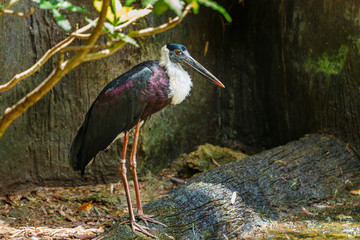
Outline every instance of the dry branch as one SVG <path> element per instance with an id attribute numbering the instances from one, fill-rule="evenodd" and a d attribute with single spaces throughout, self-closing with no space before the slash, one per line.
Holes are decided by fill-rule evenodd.
<path id="1" fill-rule="evenodd" d="M 18 117 L 31 106 L 36 102 L 43 96 L 67 73 L 80 64 L 85 56 L 90 50 L 89 48 L 85 48 L 82 50 L 69 60 L 62 64 L 62 69 L 56 68 L 41 84 L 11 107 L 6 109 L 4 115 L 0 119 L 0 136 L 2 136 L 7 127 Z M 87 42 L 85 46 L 93 46 L 102 33 L 102 26 L 105 21 L 107 8 L 109 4 L 110 0 L 104 0 L 102 9 L 97 24 Z"/>
<path id="2" fill-rule="evenodd" d="M 42 66 L 56 53 L 67 46 L 72 43 L 75 38 L 82 38 L 81 34 L 89 30 L 97 20 L 93 21 L 95 22 L 90 23 L 82 28 L 77 30 L 68 37 L 50 49 L 31 67 L 25 71 L 21 73 L 17 74 L 8 82 L 2 85 L 0 85 L 0 92 L 8 90 L 14 86 L 20 81 L 32 75 L 33 74 Z M 85 38 L 89 38 L 90 34 Z"/>
<path id="3" fill-rule="evenodd" d="M 28 13 L 16 12 L 12 10 L 6 9 L 0 12 L 0 14 L 7 14 L 21 17 L 25 18 L 28 17 L 33 14 L 34 10 L 34 9 L 35 8 L 31 7 L 30 6 L 29 11 Z"/>
<path id="4" fill-rule="evenodd" d="M 11 0 L 7 5 L 3 6 L 1 10 L 0 11 L 0 15 L 1 15 L 5 13 L 5 10 L 7 10 L 19 1 L 20 0 Z"/>
<path id="5" fill-rule="evenodd" d="M 42 66 L 46 63 L 48 59 L 56 53 L 60 51 L 58 65 L 48 77 L 37 87 L 14 105 L 6 109 L 3 116 L 0 119 L 0 137 L 2 136 L 9 125 L 18 117 L 48 92 L 63 76 L 83 62 L 103 58 L 109 56 L 117 51 L 127 43 L 124 41 L 115 42 L 109 47 L 93 53 L 88 52 L 93 49 L 96 42 L 100 35 L 104 34 L 102 27 L 105 20 L 106 11 L 102 11 L 95 27 L 91 34 L 84 33 L 94 26 L 95 21 L 76 31 L 68 37 L 46 52 L 40 60 L 27 70 L 14 76 L 10 81 L 0 86 L 0 92 L 7 90 L 23 79 L 32 75 Z M 161 33 L 174 27 L 181 22 L 184 17 L 188 14 L 191 8 L 191 5 L 187 5 L 180 17 L 176 17 L 159 26 L 130 32 L 128 36 L 135 38 Z M 71 47 L 67 50 L 80 50 L 76 55 L 69 60 L 63 62 L 63 52 L 68 45 L 72 43 L 75 38 L 88 39 L 86 45 L 75 49 Z M 115 28 L 120 31 L 138 20 L 142 16 L 138 16 Z"/>
<path id="6" fill-rule="evenodd" d="M 132 31 L 127 35 L 130 37 L 134 38 L 138 38 L 142 37 L 156 34 L 161 33 L 170 29 L 174 27 L 182 21 L 184 17 L 188 14 L 191 9 L 191 4 L 190 4 L 185 7 L 185 8 L 181 16 L 179 18 L 178 16 L 174 18 L 169 20 L 168 22 L 163 24 L 156 27 L 152 27 L 136 31 Z M 111 46 L 110 48 L 102 50 L 98 52 L 93 53 L 89 53 L 85 58 L 86 61 L 89 61 L 103 58 L 111 55 L 117 51 L 121 48 L 126 44 L 126 42 L 120 41 Z M 128 26 L 133 22 L 137 20 L 138 19 L 133 19 L 120 26 L 115 29 L 119 30 L 124 28 Z"/>
<path id="7" fill-rule="evenodd" d="M 172 19 L 170 19 L 168 23 L 165 23 L 157 27 L 152 27 L 144 29 L 138 31 L 134 31 L 129 34 L 130 37 L 136 38 L 161 33 L 170 29 L 174 27 L 181 22 L 184 17 L 188 14 L 191 9 L 192 5 L 190 4 L 186 6 L 180 18 L 178 16 Z"/>

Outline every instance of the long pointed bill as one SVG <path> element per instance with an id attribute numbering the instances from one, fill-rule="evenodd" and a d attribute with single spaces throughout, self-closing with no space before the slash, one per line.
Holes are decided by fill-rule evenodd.
<path id="1" fill-rule="evenodd" d="M 202 75 L 210 80 L 216 85 L 221 86 L 219 87 L 225 88 L 225 86 L 212 74 L 199 63 L 189 55 L 188 54 L 188 58 L 182 61 L 194 69 Z"/>

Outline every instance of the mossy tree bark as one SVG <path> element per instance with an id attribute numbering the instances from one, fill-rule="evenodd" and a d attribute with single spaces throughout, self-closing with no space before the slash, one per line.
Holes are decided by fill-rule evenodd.
<path id="1" fill-rule="evenodd" d="M 67 155 L 71 142 L 83 120 L 87 111 L 98 94 L 108 82 L 127 71 L 140 62 L 159 59 L 161 46 L 176 41 L 187 45 L 192 55 L 210 69 L 215 69 L 204 61 L 201 37 L 204 33 L 195 29 L 204 29 L 212 19 L 205 15 L 213 10 L 205 8 L 196 16 L 189 16 L 176 28 L 161 34 L 138 40 L 140 48 L 127 45 L 117 53 L 105 59 L 84 63 L 66 76 L 58 83 L 38 102 L 12 123 L 0 140 L 0 159 L 2 166 L 0 170 L 0 195 L 34 186 L 43 185 L 67 186 L 114 182 L 121 180 L 117 168 L 120 159 L 121 143 L 117 141 L 106 153 L 100 152 L 94 164 L 86 170 L 84 179 L 69 167 Z M 211 112 L 201 111 L 205 118 L 197 119 L 198 109 L 214 109 L 214 98 L 203 99 L 203 95 L 212 96 L 216 87 L 204 80 L 204 85 L 195 83 L 196 91 L 192 91 L 192 99 L 188 98 L 181 106 L 170 107 L 154 116 L 144 126 L 140 140 L 138 163 L 140 172 L 146 162 L 146 169 L 159 170 L 168 164 L 169 159 L 174 159 L 181 153 L 192 150 L 201 143 L 214 140 L 215 136 L 206 134 L 216 128 L 214 121 L 208 125 Z M 20 2 L 12 8 L 16 11 L 25 11 L 32 5 L 35 9 L 35 13 L 26 19 L 2 14 L 0 18 L 0 72 L 0 84 L 6 83 L 16 74 L 21 72 L 34 64 L 45 52 L 67 36 L 65 32 L 57 25 L 49 11 L 39 9 L 38 5 L 29 0 Z M 13 88 L 0 94 L 0 112 L 4 112 L 7 107 L 11 106 L 33 89 L 50 74 L 57 61 L 56 56 L 47 62 L 37 73 L 19 83 Z M 133 27 L 139 29 L 167 22 L 168 18 L 177 16 L 170 11 L 157 19 L 151 15 Z M 87 25 L 83 15 L 69 12 L 66 17 L 73 23 L 82 26 Z M 196 134 L 207 137 L 192 138 L 189 142 L 187 137 L 195 130 L 191 124 L 182 124 L 196 120 L 200 123 Z M 98 14 L 90 1 L 79 4 L 91 11 L 86 17 L 95 18 Z M 202 77 L 194 75 L 193 80 L 195 82 Z M 0 0 L 0 5 L 8 1 Z M 77 39 L 76 44 L 82 44 Z"/>
<path id="2" fill-rule="evenodd" d="M 224 34 L 213 34 L 215 42 L 222 41 L 220 45 L 210 45 L 216 49 L 217 70 L 221 74 L 218 79 L 225 79 L 226 90 L 219 92 L 218 108 L 222 110 L 220 116 L 220 131 L 225 140 L 235 140 L 252 145 L 275 147 L 300 137 L 307 133 L 325 130 L 360 148 L 360 90 L 360 73 L 358 65 L 360 64 L 360 30 L 358 22 L 360 15 L 360 1 L 319 0 L 297 1 L 271 0 L 266 2 L 259 0 L 246 0 L 241 4 L 233 4 L 230 12 L 234 22 L 226 28 L 216 25 L 212 28 L 214 33 L 224 32 Z M 228 59 L 226 64 L 221 64 L 224 59 Z"/>
<path id="3" fill-rule="evenodd" d="M 226 89 L 216 88 L 192 72 L 194 85 L 191 95 L 180 105 L 168 107 L 151 118 L 144 126 L 139 145 L 139 171 L 149 170 L 156 172 L 166 166 L 181 153 L 194 151 L 197 145 L 208 142 L 227 146 L 235 140 L 249 145 L 269 148 L 296 139 L 307 133 L 327 130 L 360 148 L 360 93 L 359 89 L 360 69 L 360 29 L 357 21 L 360 17 L 360 2 L 328 0 L 293 1 L 275 0 L 268 1 L 248 0 L 237 2 L 223 0 L 218 2 L 228 9 L 234 21 L 229 25 L 223 25 L 219 18 L 219 14 L 207 8 L 201 8 L 199 15 L 190 16 L 177 28 L 166 33 L 139 41 L 141 48 L 126 47 L 120 52 L 106 59 L 85 64 L 69 74 L 11 126 L 0 140 L 0 158 L 2 165 L 0 172 L 0 194 L 34 185 L 74 185 L 110 182 L 119 180 L 117 169 L 121 148 L 119 143 L 115 145 L 106 153 L 100 153 L 97 160 L 82 179 L 70 169 L 67 160 L 69 146 L 90 105 L 100 91 L 108 82 L 140 62 L 159 58 L 159 48 L 170 42 L 179 42 L 186 45 L 193 56 L 224 82 Z M 36 9 L 34 14 L 27 19 L 1 15 L 0 20 L 0 82 L 4 83 L 34 63 L 50 48 L 64 38 L 64 33 L 55 23 L 50 13 Z M 11 90 L 0 95 L 0 111 L 2 112 L 31 90 L 50 73 L 57 60 L 52 58 L 40 71 Z M 17 11 L 25 11 L 35 4 L 27 0 L 13 7 Z M 168 16 L 162 16 L 161 19 L 149 18 L 143 25 L 163 22 Z M 77 14 L 69 14 L 70 21 L 85 24 L 83 19 L 79 20 Z M 87 8 L 92 10 L 92 2 L 85 2 Z M 0 0 L 0 5 L 8 1 Z"/>
<path id="4" fill-rule="evenodd" d="M 150 231 L 161 239 L 233 239 L 248 236 L 263 227 L 268 225 L 269 219 L 275 220 L 293 213 L 310 204 L 320 202 L 326 199 L 335 199 L 341 195 L 348 194 L 344 189 L 346 179 L 351 181 L 354 188 L 360 187 L 360 160 L 348 145 L 328 135 L 310 135 L 301 139 L 221 167 L 208 171 L 201 175 L 193 178 L 170 192 L 168 196 L 146 205 L 144 209 L 146 214 L 154 214 L 157 220 L 165 223 L 168 227 L 150 224 Z M 133 233 L 128 225 L 115 225 L 111 231 L 105 235 L 105 239 L 148 239 L 143 234 Z M 238 193 L 233 205 L 231 201 L 234 192 Z"/>

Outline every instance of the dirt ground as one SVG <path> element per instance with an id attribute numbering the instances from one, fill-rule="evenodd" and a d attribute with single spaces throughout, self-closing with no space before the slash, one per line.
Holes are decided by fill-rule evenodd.
<path id="1" fill-rule="evenodd" d="M 128 213 L 125 194 L 122 183 L 118 182 L 113 184 L 75 187 L 41 187 L 19 194 L 15 194 L 0 198 L 0 239 L 28 239 L 32 240 L 45 239 L 91 239 L 95 238 L 108 229 L 123 215 Z M 301 212 L 290 217 L 273 222 L 266 231 L 265 229 L 249 239 L 281 239 L 285 240 L 294 239 L 355 239 L 360 238 L 360 200 L 355 196 L 350 200 L 333 202 L 327 201 L 309 206 L 303 207 Z M 158 177 L 150 175 L 141 178 L 140 187 L 142 198 L 144 204 L 166 195 L 169 190 L 175 186 L 166 173 L 162 172 Z M 133 185 L 130 181 L 131 194 L 133 194 Z"/>
<path id="2" fill-rule="evenodd" d="M 72 187 L 41 187 L 19 194 L 8 195 L 0 198 L 0 239 L 29 239 L 33 240 L 40 239 L 91 239 L 96 237 L 117 221 L 119 216 L 128 212 L 125 194 L 122 183 L 117 183 L 104 185 Z M 143 204 L 164 196 L 174 185 L 166 177 L 165 180 L 157 180 L 162 178 L 149 175 L 142 178 L 140 184 L 140 191 L 142 195 Z M 133 183 L 130 181 L 130 189 L 132 195 L 134 192 Z"/>
<path id="3" fill-rule="evenodd" d="M 115 223 L 119 217 L 128 213 L 125 191 L 121 182 L 111 184 L 92 186 L 70 187 L 41 187 L 19 194 L 8 195 L 0 198 L 0 239 L 93 239 Z M 195 174 L 226 164 L 229 160 L 241 159 L 247 156 L 240 151 L 234 151 L 226 148 L 205 144 L 192 153 L 188 154 L 183 154 L 167 168 L 163 169 L 157 176 L 150 174 L 140 176 L 140 191 L 143 204 L 165 196 L 167 192 L 178 184 L 184 183 L 184 179 L 189 178 Z M 129 184 L 132 199 L 135 199 L 133 183 L 130 179 Z M 192 167 L 188 167 L 190 161 Z"/>
<path id="4" fill-rule="evenodd" d="M 128 209 L 124 190 L 121 182 L 111 184 L 91 186 L 69 187 L 40 187 L 24 192 L 0 197 L 0 239 L 91 239 L 95 238 L 108 229 L 122 216 L 127 215 Z M 300 212 L 280 219 L 272 220 L 269 229 L 261 231 L 256 238 L 252 235 L 249 239 L 282 239 L 286 240 L 293 239 L 360 239 L 360 189 L 350 191 L 344 199 L 338 197 L 308 206 L 303 206 Z M 201 166 L 206 166 L 210 169 L 224 164 L 219 157 L 215 157 L 217 152 L 211 146 L 206 148 L 200 148 L 194 153 L 182 155 L 169 168 L 165 169 L 155 176 L 150 173 L 140 176 L 140 190 L 143 204 L 150 202 L 165 196 L 169 190 L 195 174 L 200 174 Z M 135 200 L 133 182 L 129 181 L 130 191 Z M 206 164 L 201 161 L 194 161 L 194 159 L 208 159 Z M 192 169 L 187 168 L 190 161 Z M 349 188 L 353 188 L 350 184 Z"/>

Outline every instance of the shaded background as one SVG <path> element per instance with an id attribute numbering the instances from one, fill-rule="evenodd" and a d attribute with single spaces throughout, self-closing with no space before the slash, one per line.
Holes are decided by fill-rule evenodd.
<path id="1" fill-rule="evenodd" d="M 159 58 L 159 52 L 162 46 L 172 41 L 185 44 L 191 54 L 225 84 L 226 89 L 220 89 L 191 71 L 194 86 L 190 96 L 182 104 L 168 107 L 153 116 L 144 127 L 140 138 L 139 169 L 142 174 L 150 170 L 154 173 L 169 165 L 179 154 L 192 151 L 200 144 L 207 142 L 224 146 L 237 146 L 243 144 L 262 149 L 273 147 L 298 138 L 307 133 L 322 131 L 328 132 L 360 149 L 360 73 L 359 66 L 360 44 L 360 10 L 358 1 L 322 0 L 295 1 L 275 0 L 264 1 L 256 0 L 233 1 L 220 0 L 220 4 L 228 10 L 233 19 L 231 24 L 226 23 L 220 14 L 202 6 L 198 15 L 190 15 L 176 28 L 165 33 L 139 40 L 140 48 L 127 46 L 111 57 L 83 64 L 68 74 L 43 98 L 13 123 L 0 140 L 0 194 L 35 185 L 70 185 L 89 184 L 118 181 L 120 177 L 117 170 L 122 143 L 113 144 L 107 153 L 101 152 L 93 165 L 88 168 L 84 178 L 77 172 L 72 171 L 68 165 L 67 154 L 70 144 L 88 109 L 97 95 L 108 82 L 140 62 Z M 64 32 L 54 22 L 50 13 L 37 9 L 31 17 L 24 19 L 12 16 L 0 16 L 0 83 L 5 83 L 15 75 L 31 66 L 51 47 L 64 38 Z M 32 89 L 51 72 L 57 61 L 56 56 L 32 76 L 5 93 L 0 93 L 0 113 Z M 157 25 L 173 15 L 169 13 L 159 18 L 149 17 L 139 25 Z M 32 3 L 28 0 L 14 6 L 14 10 L 25 11 Z M 68 14 L 70 21 L 84 23 L 76 14 Z M 206 40 L 210 44 L 205 57 L 204 52 Z M 90 1 L 86 7 L 92 9 Z"/>

